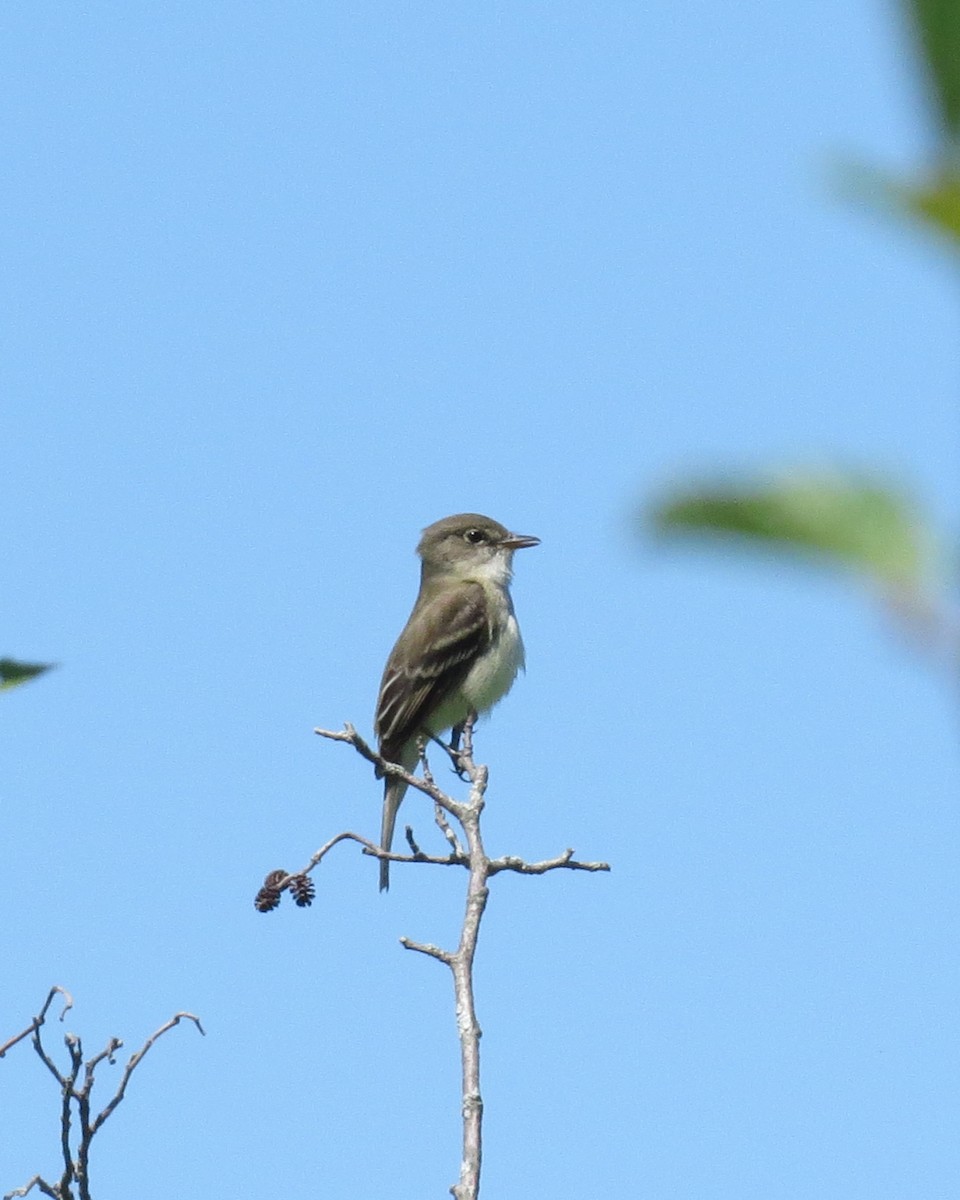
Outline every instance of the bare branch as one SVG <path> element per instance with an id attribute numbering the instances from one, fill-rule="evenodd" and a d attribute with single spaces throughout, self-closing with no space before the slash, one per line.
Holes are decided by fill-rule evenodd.
<path id="1" fill-rule="evenodd" d="M 455 849 L 449 854 L 441 856 L 427 854 L 420 850 L 409 827 L 407 839 L 413 853 L 407 854 L 384 850 L 375 842 L 353 831 L 344 831 L 331 838 L 313 854 L 307 864 L 299 871 L 288 873 L 283 870 L 269 872 L 255 899 L 255 906 L 261 911 L 273 911 L 279 903 L 282 892 L 293 888 L 297 881 L 309 875 L 335 846 L 345 841 L 352 841 L 361 846 L 364 855 L 397 863 L 419 863 L 442 866 L 468 866 L 468 858 L 454 838 Z"/>
<path id="2" fill-rule="evenodd" d="M 34 1032 L 32 1042 L 35 1051 L 62 1088 L 69 1088 L 68 1077 L 62 1074 L 42 1044 L 41 1033 L 41 1027 L 37 1027 Z"/>
<path id="3" fill-rule="evenodd" d="M 400 937 L 400 942 L 406 949 L 417 952 L 436 959 L 444 963 L 449 966 L 452 962 L 453 957 L 451 953 L 431 944 L 418 943 L 406 937 Z"/>
<path id="4" fill-rule="evenodd" d="M 473 980 L 473 965 L 481 922 L 489 894 L 487 885 L 489 862 L 482 841 L 480 821 L 487 781 L 487 767 L 475 764 L 473 757 L 473 729 L 476 717 L 472 714 L 463 727 L 460 764 L 471 781 L 470 799 L 461 823 L 468 842 L 470 867 L 464 918 L 459 945 L 450 962 L 454 985 L 455 1007 L 461 1050 L 463 1136 L 459 1182 L 449 1189 L 456 1200 L 478 1200 L 482 1157 L 482 1127 L 483 1103 L 480 1085 L 480 1047 L 481 1029 L 476 1015 Z"/>
<path id="5" fill-rule="evenodd" d="M 108 1060 L 112 1065 L 115 1061 L 115 1054 L 118 1049 L 122 1048 L 123 1044 L 122 1040 L 114 1037 L 110 1039 L 106 1047 L 85 1063 L 85 1075 L 84 1090 L 88 1090 L 92 1084 L 95 1068 L 104 1060 Z"/>
<path id="6" fill-rule="evenodd" d="M 435 787 L 436 785 L 429 763 L 426 752 L 426 746 L 424 741 L 421 737 L 418 742 L 418 757 L 424 781 L 431 787 Z"/>
<path id="7" fill-rule="evenodd" d="M 418 848 L 408 855 L 392 851 L 385 851 L 376 843 L 358 834 L 346 832 L 336 836 L 311 858 L 309 866 L 299 874 L 306 874 L 320 861 L 325 853 L 335 844 L 344 840 L 353 840 L 362 846 L 365 855 L 398 863 L 423 863 L 442 866 L 455 865 L 467 865 L 466 857 L 461 854 L 459 858 L 452 855 L 439 856 L 429 855 Z M 410 845 L 416 846 L 415 840 Z"/>
<path id="8" fill-rule="evenodd" d="M 457 861 L 465 861 L 465 854 L 456 833 L 449 824 L 443 810 L 439 805 L 435 805 L 434 816 L 435 822 L 450 846 L 451 850 Z"/>
<path id="9" fill-rule="evenodd" d="M 18 1197 L 25 1197 L 36 1185 L 43 1194 L 56 1200 L 61 1200 L 60 1194 L 48 1183 L 41 1176 L 36 1175 L 23 1186 L 5 1194 L 2 1200 L 13 1200 Z"/>
<path id="10" fill-rule="evenodd" d="M 473 780 L 476 769 L 473 756 L 473 732 L 476 721 L 476 714 L 471 714 L 461 728 L 462 744 L 460 750 L 460 756 L 464 769 Z"/>
<path id="11" fill-rule="evenodd" d="M 63 1079 L 61 1098 L 61 1154 L 64 1166 L 60 1182 L 57 1189 L 59 1196 L 67 1197 L 71 1195 L 70 1186 L 76 1174 L 71 1148 L 72 1102 L 74 1098 L 74 1085 L 82 1063 L 82 1047 L 79 1038 L 68 1033 L 64 1039 L 71 1058 L 71 1073 Z M 85 1123 L 81 1114 L 81 1127 L 85 1129 Z M 35 1040 L 35 1045 L 39 1045 L 39 1034 Z"/>
<path id="12" fill-rule="evenodd" d="M 591 872 L 608 872 L 612 869 L 607 862 L 581 862 L 573 859 L 574 850 L 569 849 L 562 854 L 552 859 L 529 864 L 516 856 L 504 856 L 489 862 L 488 874 L 492 876 L 503 871 L 511 871 L 522 874 L 533 875 L 540 875 L 553 870 L 562 869 L 579 870 Z"/>
<path id="13" fill-rule="evenodd" d="M 465 806 L 442 791 L 435 783 L 432 778 L 415 775 L 399 765 L 388 761 L 370 747 L 368 743 L 359 735 L 354 727 L 348 721 L 342 731 L 332 731 L 316 728 L 314 733 L 327 739 L 351 744 L 361 756 L 376 767 L 380 773 L 402 779 L 408 786 L 427 795 L 453 816 L 460 820 Z"/>
<path id="14" fill-rule="evenodd" d="M 415 776 L 399 765 L 387 762 L 362 739 L 348 722 L 342 732 L 315 729 L 315 733 L 331 740 L 348 743 L 381 774 L 396 777 L 434 800 L 436 823 L 452 851 L 444 858 L 424 854 L 409 827 L 405 830 L 410 855 L 390 854 L 363 836 L 350 833 L 339 834 L 316 852 L 306 870 L 310 871 L 337 842 L 349 839 L 361 844 L 364 854 L 391 861 L 467 866 L 469 873 L 463 922 L 457 950 L 453 951 L 402 936 L 401 946 L 446 964 L 453 977 L 456 1016 L 461 1050 L 463 1139 L 459 1180 L 450 1190 L 455 1200 L 478 1200 L 481 1168 L 483 1102 L 480 1087 L 480 1045 L 481 1031 L 475 1010 L 473 968 L 480 927 L 489 894 L 489 878 L 506 870 L 525 875 L 540 875 L 562 869 L 595 872 L 611 870 L 608 863 L 575 861 L 572 848 L 552 858 L 531 863 L 512 855 L 489 860 L 484 849 L 479 823 L 488 781 L 488 768 L 475 762 L 473 752 L 474 713 L 454 734 L 450 747 L 440 742 L 461 778 L 470 781 L 469 799 L 464 803 L 453 800 L 437 787 L 421 745 L 422 776 Z M 466 850 L 447 819 L 452 816 L 464 831 Z M 289 876 L 275 886 L 287 886 Z"/>
<path id="15" fill-rule="evenodd" d="M 81 1039 L 70 1032 L 63 1039 L 70 1061 L 69 1070 L 60 1070 L 42 1044 L 41 1030 L 54 995 L 59 993 L 65 997 L 64 1014 L 73 1004 L 72 998 L 63 988 L 55 987 L 50 992 L 42 1009 L 26 1031 L 5 1044 L 4 1051 L 31 1034 L 35 1051 L 59 1083 L 61 1093 L 60 1144 L 63 1172 L 58 1182 L 53 1185 L 37 1174 L 26 1184 L 5 1196 L 4 1200 L 25 1196 L 35 1187 L 55 1200 L 73 1200 L 75 1183 L 81 1200 L 90 1200 L 88 1169 L 89 1153 L 93 1137 L 123 1098 L 132 1073 L 155 1042 L 165 1033 L 184 1020 L 192 1021 L 203 1035 L 204 1031 L 198 1017 L 186 1012 L 177 1013 L 146 1039 L 143 1045 L 128 1061 L 114 1095 L 96 1119 L 91 1119 L 90 1100 L 97 1068 L 105 1061 L 114 1063 L 116 1051 L 124 1044 L 117 1037 L 110 1038 L 105 1047 L 85 1062 Z M 75 1105 L 78 1130 L 74 1136 Z M 83 1082 L 77 1086 L 82 1072 Z"/>
<path id="16" fill-rule="evenodd" d="M 192 1021 L 202 1036 L 206 1034 L 198 1017 L 188 1012 L 178 1012 L 148 1037 L 140 1049 L 132 1055 L 125 1068 L 116 1092 L 110 1101 L 92 1123 L 90 1127 L 91 1137 L 99 1129 L 123 1099 L 129 1079 L 146 1054 L 159 1038 L 184 1020 Z M 117 1040 L 116 1044 L 117 1048 L 123 1044 Z"/>
<path id="17" fill-rule="evenodd" d="M 73 1007 L 73 999 L 69 992 L 55 984 L 50 990 L 40 1011 L 25 1030 L 11 1038 L 0 1047 L 0 1058 L 4 1057 L 7 1051 L 20 1041 L 35 1033 L 45 1022 L 47 1013 L 55 995 L 59 994 L 64 997 L 64 1006 L 59 1017 L 60 1022 L 64 1020 L 67 1011 Z"/>

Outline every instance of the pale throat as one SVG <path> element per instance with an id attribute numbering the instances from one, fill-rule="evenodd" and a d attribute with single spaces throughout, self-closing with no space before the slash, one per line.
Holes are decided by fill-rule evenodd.
<path id="1" fill-rule="evenodd" d="M 451 565 L 448 572 L 450 576 L 464 582 L 477 582 L 487 590 L 491 587 L 507 589 L 512 580 L 512 553 L 501 552 L 478 560 L 472 557 L 466 558 Z"/>

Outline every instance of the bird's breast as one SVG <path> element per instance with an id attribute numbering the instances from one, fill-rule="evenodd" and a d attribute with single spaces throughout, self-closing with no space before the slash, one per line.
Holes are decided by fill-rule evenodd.
<path id="1" fill-rule="evenodd" d="M 461 685 L 461 693 L 471 709 L 481 712 L 493 706 L 508 692 L 524 662 L 523 644 L 516 619 L 511 610 L 506 616 L 499 633 L 485 653 L 474 663 Z"/>

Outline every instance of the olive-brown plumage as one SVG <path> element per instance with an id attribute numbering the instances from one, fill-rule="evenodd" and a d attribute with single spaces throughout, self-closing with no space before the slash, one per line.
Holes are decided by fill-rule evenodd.
<path id="1" fill-rule="evenodd" d="M 488 710 L 507 693 L 524 661 L 523 646 L 509 591 L 514 550 L 538 544 L 540 539 L 513 534 L 497 522 L 478 514 L 466 513 L 442 519 L 425 529 L 417 549 L 421 559 L 421 585 L 414 608 L 386 663 L 378 697 L 374 727 L 382 756 L 412 771 L 418 759 L 418 738 L 434 736 L 463 724 L 470 715 Z M 381 847 L 390 851 L 398 809 L 407 785 L 388 777 L 385 781 Z M 380 860 L 380 889 L 389 887 L 389 862 Z"/>

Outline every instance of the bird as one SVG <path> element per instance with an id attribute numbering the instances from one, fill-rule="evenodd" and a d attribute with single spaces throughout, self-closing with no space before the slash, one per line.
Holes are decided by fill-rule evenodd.
<path id="1" fill-rule="evenodd" d="M 422 738 L 436 738 L 448 728 L 457 733 L 467 720 L 489 710 L 506 695 L 524 664 L 524 648 L 509 589 L 515 550 L 539 545 L 538 537 L 515 534 L 493 519 L 473 512 L 443 518 L 424 529 L 416 550 L 421 560 L 420 589 L 410 616 L 388 658 L 379 688 L 374 725 L 381 757 L 412 772 L 421 754 Z M 390 852 L 398 810 L 407 787 L 401 779 L 385 776 L 380 847 Z M 389 860 L 380 859 L 379 891 L 389 888 Z"/>

